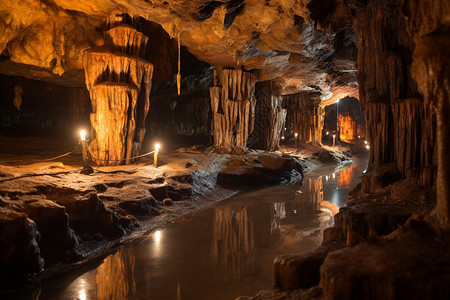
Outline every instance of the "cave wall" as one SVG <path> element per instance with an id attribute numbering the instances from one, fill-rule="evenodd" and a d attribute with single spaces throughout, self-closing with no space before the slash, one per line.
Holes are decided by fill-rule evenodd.
<path id="1" fill-rule="evenodd" d="M 401 1 L 384 0 L 376 1 L 350 1 L 350 5 L 356 15 L 353 26 L 359 44 L 358 57 L 358 78 L 361 106 L 364 111 L 367 122 L 367 135 L 371 149 L 367 176 L 379 166 L 394 162 L 404 177 L 417 179 L 419 183 L 425 186 L 431 186 L 435 180 L 436 158 L 435 148 L 436 138 L 436 117 L 434 111 L 418 91 L 417 86 L 411 75 L 412 54 L 414 50 L 414 44 L 412 36 L 407 31 L 406 20 L 401 14 Z"/>
<path id="2" fill-rule="evenodd" d="M 323 116 L 324 112 L 321 103 L 321 93 L 315 92 L 304 92 L 285 96 L 284 95 L 283 107 L 287 109 L 286 124 L 286 131 L 290 133 L 295 139 L 295 133 L 297 133 L 297 142 L 320 143 L 322 139 L 323 120 L 324 120 Z"/>
<path id="3" fill-rule="evenodd" d="M 20 77 L 13 77 L 0 75 L 0 134 L 12 137 L 57 137 L 60 139 L 77 139 L 79 127 L 88 127 L 90 107 L 88 91 L 84 88 L 66 87 Z M 16 97 L 16 89 L 22 90 L 21 97 Z"/>

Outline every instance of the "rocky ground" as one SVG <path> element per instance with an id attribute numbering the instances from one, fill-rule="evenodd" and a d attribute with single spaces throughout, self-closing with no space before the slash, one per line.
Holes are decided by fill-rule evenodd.
<path id="1" fill-rule="evenodd" d="M 94 259 L 116 245 L 145 234 L 177 217 L 230 196 L 238 191 L 250 186 L 286 183 L 301 180 L 303 172 L 326 163 L 342 163 L 349 160 L 350 153 L 347 148 L 325 148 L 309 145 L 294 147 L 284 147 L 272 153 L 241 148 L 235 150 L 233 154 L 220 153 L 217 149 L 200 147 L 182 148 L 169 152 L 161 151 L 158 160 L 158 168 L 153 167 L 153 155 L 145 157 L 131 165 L 123 166 L 94 167 L 94 173 L 87 175 L 81 174 L 82 162 L 80 149 L 46 139 L 10 139 L 2 137 L 0 157 L 0 280 L 2 289 L 10 289 L 15 286 L 35 282 L 44 277 L 52 276 L 64 270 Z M 70 154 L 50 161 L 46 160 L 71 150 Z"/>

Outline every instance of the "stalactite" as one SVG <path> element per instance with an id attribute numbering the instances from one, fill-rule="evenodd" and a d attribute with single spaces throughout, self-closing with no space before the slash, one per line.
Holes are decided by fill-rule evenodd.
<path id="1" fill-rule="evenodd" d="M 254 113 L 256 101 L 254 94 L 255 77 L 252 73 L 241 70 L 224 69 L 219 71 L 216 69 L 214 73 L 214 78 L 215 85 L 220 84 L 220 86 L 214 86 L 210 88 L 211 108 L 213 113 L 214 131 L 214 146 L 230 151 L 236 146 L 246 146 L 247 142 L 248 136 L 253 130 L 254 119 L 255 113 Z"/>
<path id="2" fill-rule="evenodd" d="M 282 108 L 283 97 L 281 95 L 277 95 L 272 87 L 272 83 L 269 81 L 256 83 L 255 94 L 256 92 L 256 101 L 254 129 L 249 141 L 249 145 L 254 148 L 263 149 L 278 149 L 279 143 L 285 123 L 287 110 Z"/>
<path id="3" fill-rule="evenodd" d="M 285 96 L 284 97 L 284 106 L 288 111 L 286 119 L 286 126 L 292 134 L 298 133 L 297 140 L 299 142 L 320 143 L 322 138 L 322 132 L 324 121 L 324 111 L 321 105 L 320 93 L 312 92 L 304 92 Z"/>
<path id="4" fill-rule="evenodd" d="M 91 120 L 93 135 L 89 148 L 93 156 L 93 161 L 100 165 L 131 163 L 131 157 L 138 155 L 140 151 L 145 133 L 145 119 L 149 109 L 149 98 L 154 65 L 138 56 L 144 54 L 148 38 L 129 25 L 118 21 L 125 16 L 115 17 L 108 22 L 109 29 L 105 34 L 106 48 L 99 50 L 88 50 L 83 57 L 86 85 L 90 93 L 92 108 Z"/>

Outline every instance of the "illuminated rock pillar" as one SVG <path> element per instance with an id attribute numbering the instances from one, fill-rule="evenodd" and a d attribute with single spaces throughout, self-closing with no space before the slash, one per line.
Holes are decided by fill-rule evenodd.
<path id="1" fill-rule="evenodd" d="M 321 143 L 322 137 L 322 131 L 324 123 L 324 111 L 321 105 L 320 93 L 312 92 L 303 92 L 284 96 L 284 106 L 288 111 L 286 122 L 288 130 L 294 137 L 296 132 L 297 134 L 296 142 L 307 142 L 316 144 Z"/>
<path id="2" fill-rule="evenodd" d="M 214 144 L 216 147 L 225 149 L 230 153 L 235 146 L 241 146 L 246 147 L 248 136 L 253 130 L 255 114 L 255 108 L 256 100 L 254 95 L 255 77 L 252 73 L 243 70 L 225 69 L 216 68 L 214 72 L 214 86 L 210 88 L 211 105 L 213 116 Z"/>
<path id="3" fill-rule="evenodd" d="M 83 59 L 85 74 L 86 85 L 90 93 L 92 112 L 90 116 L 92 128 L 91 141 L 89 148 L 93 162 L 102 165 L 128 164 L 132 162 L 131 158 L 139 154 L 145 133 L 145 121 L 149 108 L 149 97 L 153 72 L 153 64 L 143 59 L 148 38 L 131 26 L 125 23 L 125 17 L 121 15 L 110 18 L 108 23 L 109 29 L 105 34 L 105 47 L 101 49 L 92 49 L 85 52 Z"/>

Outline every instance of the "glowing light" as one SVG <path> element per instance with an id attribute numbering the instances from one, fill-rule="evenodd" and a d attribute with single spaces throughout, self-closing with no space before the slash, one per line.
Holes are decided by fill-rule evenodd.
<path id="1" fill-rule="evenodd" d="M 333 138 L 337 137 L 335 136 L 337 135 L 333 134 Z"/>
<path id="2" fill-rule="evenodd" d="M 284 140 L 285 138 L 286 137 L 282 136 L 281 139 Z"/>
<path id="3" fill-rule="evenodd" d="M 156 244 L 160 244 L 161 240 L 161 235 L 162 235 L 160 230 L 159 230 L 155 232 L 153 236 L 154 238 L 154 240 Z"/>
<path id="4" fill-rule="evenodd" d="M 83 141 L 87 140 L 86 139 L 86 131 L 85 130 L 81 130 L 80 133 L 80 139 Z"/>
<path id="5" fill-rule="evenodd" d="M 332 176 L 333 180 L 335 177 L 335 173 L 333 173 Z"/>
<path id="6" fill-rule="evenodd" d="M 86 286 L 86 281 L 85 279 L 81 279 L 79 284 L 80 286 L 80 288 L 78 292 L 78 299 L 82 300 L 86 300 L 87 298 L 85 286 Z"/>
<path id="7" fill-rule="evenodd" d="M 366 140 L 365 142 L 366 146 L 368 143 Z"/>
<path id="8" fill-rule="evenodd" d="M 155 145 L 155 151 L 159 151 L 160 147 L 160 144 L 158 143 L 156 144 Z"/>
<path id="9" fill-rule="evenodd" d="M 327 130 L 326 135 L 329 135 L 329 131 L 328 132 Z"/>
<path id="10" fill-rule="evenodd" d="M 286 127 L 284 129 L 286 132 Z"/>
<path id="11" fill-rule="evenodd" d="M 328 176 L 325 176 L 326 180 L 327 182 L 329 178 Z"/>
<path id="12" fill-rule="evenodd" d="M 295 133 L 295 138 L 297 138 L 298 134 L 299 133 Z"/>
<path id="13" fill-rule="evenodd" d="M 371 148 L 369 147 L 371 146 L 367 145 L 364 147 L 369 150 Z"/>
<path id="14" fill-rule="evenodd" d="M 361 138 L 359 134 L 358 136 L 359 140 Z"/>

